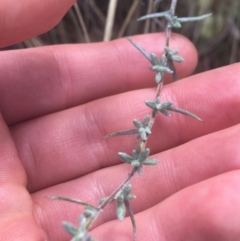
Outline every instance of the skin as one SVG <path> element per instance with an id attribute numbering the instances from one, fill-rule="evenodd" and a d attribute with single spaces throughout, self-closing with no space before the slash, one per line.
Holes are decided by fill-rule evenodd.
<path id="1" fill-rule="evenodd" d="M 143 102 L 154 98 L 155 91 L 154 74 L 148 70 L 148 62 L 125 38 L 113 42 L 79 45 L 51 46 L 31 49 L 1 52 L 0 63 L 0 108 L 1 112 L 0 125 L 0 240 L 10 241 L 63 241 L 71 239 L 61 227 L 61 221 L 65 220 L 76 223 L 82 208 L 74 204 L 47 200 L 47 196 L 62 195 L 80 199 L 93 204 L 99 199 L 106 196 L 124 180 L 131 169 L 118 158 L 116 152 L 121 151 L 130 153 L 134 146 L 134 137 L 123 137 L 102 141 L 102 137 L 113 132 L 134 127 L 131 122 L 133 118 L 141 119 L 150 112 Z M 162 101 L 173 100 L 175 105 L 193 112 L 205 121 L 200 123 L 188 117 L 174 114 L 170 117 L 158 116 L 148 143 L 153 158 L 160 159 L 160 164 L 154 167 L 145 167 L 143 177 L 135 176 L 132 181 L 133 192 L 138 198 L 131 202 L 137 224 L 137 232 L 138 240 L 175 241 L 240 241 L 240 207 L 240 148 L 240 113 L 237 109 L 240 103 L 240 89 L 239 64 L 234 65 L 188 77 L 197 65 L 197 54 L 191 43 L 182 36 L 173 35 L 171 41 L 172 49 L 179 49 L 186 62 L 176 66 L 181 80 L 172 84 L 170 75 L 161 93 Z M 58 0 L 24 1 L 2 0 L 0 9 L 1 23 L 0 29 L 1 35 L 0 46 L 6 46 L 23 40 L 48 30 L 58 22 L 74 1 Z M 125 241 L 132 240 L 132 228 L 128 217 L 121 222 L 116 220 L 114 205 L 110 205 L 94 225 L 91 232 L 93 237 L 102 241 Z M 158 35 L 133 36 L 134 40 L 146 49 L 159 55 L 165 40 L 165 35 Z"/>

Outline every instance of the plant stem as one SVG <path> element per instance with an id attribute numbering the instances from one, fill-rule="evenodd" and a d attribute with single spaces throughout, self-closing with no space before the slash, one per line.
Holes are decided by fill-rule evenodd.
<path id="1" fill-rule="evenodd" d="M 172 27 L 169 25 L 168 24 L 166 31 L 166 35 L 167 37 L 166 42 L 166 46 L 169 47 L 170 37 L 171 37 Z M 172 0 L 170 10 L 170 14 L 172 18 L 175 14 L 176 7 L 178 0 Z"/>
<path id="2" fill-rule="evenodd" d="M 102 204 L 97 207 L 100 209 L 104 209 L 106 205 L 110 203 L 118 192 L 129 182 L 136 172 L 138 170 L 134 167 L 131 172 L 128 176 L 126 180 L 110 195 Z"/>
<path id="3" fill-rule="evenodd" d="M 103 203 L 98 206 L 99 211 L 100 210 L 103 210 L 114 198 L 117 193 L 128 183 L 137 171 L 137 168 L 134 167 L 131 172 L 123 183 L 109 196 L 108 197 Z M 90 219 L 89 220 L 87 226 L 86 224 L 86 229 L 88 229 L 94 222 L 97 218 L 99 216 L 100 212 L 97 213 L 97 214 Z"/>

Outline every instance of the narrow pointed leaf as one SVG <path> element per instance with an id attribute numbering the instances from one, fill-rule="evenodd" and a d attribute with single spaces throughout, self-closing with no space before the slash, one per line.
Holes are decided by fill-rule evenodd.
<path id="1" fill-rule="evenodd" d="M 200 16 L 192 17 L 188 17 L 178 18 L 178 21 L 182 22 L 186 22 L 199 21 L 203 20 L 211 16 L 213 14 L 211 13 L 207 14 L 205 14 Z"/>
<path id="2" fill-rule="evenodd" d="M 161 108 L 159 109 L 166 109 L 172 106 L 172 102 L 170 101 L 166 101 L 168 102 L 165 102 L 161 104 Z"/>
<path id="3" fill-rule="evenodd" d="M 153 18 L 166 17 L 164 16 L 170 12 L 168 11 L 164 11 L 166 12 L 155 13 L 149 14 L 141 17 L 136 21 L 140 21 Z"/>
<path id="4" fill-rule="evenodd" d="M 132 187 L 132 185 L 131 184 L 127 184 L 122 191 L 123 196 L 126 197 L 130 194 Z"/>
<path id="5" fill-rule="evenodd" d="M 147 51 L 135 42 L 130 38 L 128 37 L 127 39 L 131 42 L 133 46 L 139 50 L 152 64 L 151 56 Z"/>
<path id="6" fill-rule="evenodd" d="M 133 123 L 136 128 L 141 128 L 142 124 L 136 119 L 135 120 L 134 118 Z"/>
<path id="7" fill-rule="evenodd" d="M 142 164 L 138 161 L 140 160 L 133 160 L 131 163 L 132 166 L 134 167 L 138 167 Z"/>
<path id="8" fill-rule="evenodd" d="M 162 55 L 161 60 L 160 59 L 161 64 L 163 67 L 166 66 L 167 62 L 167 59 L 165 55 L 166 54 Z"/>
<path id="9" fill-rule="evenodd" d="M 172 106 L 168 108 L 168 110 L 180 113 L 184 115 L 186 115 L 195 119 L 202 122 L 202 119 L 200 118 L 196 115 L 188 111 L 175 107 Z"/>
<path id="10" fill-rule="evenodd" d="M 144 165 L 156 165 L 160 162 L 158 160 L 154 159 L 147 159 L 141 163 Z"/>
<path id="11" fill-rule="evenodd" d="M 176 69 L 172 60 L 173 59 L 169 59 L 168 62 L 168 64 L 171 70 L 172 69 L 173 70 L 172 77 L 173 75 L 173 80 L 176 81 L 178 80 L 178 78 L 177 74 Z"/>
<path id="12" fill-rule="evenodd" d="M 128 163 L 130 163 L 134 160 L 133 157 L 132 157 L 125 153 L 121 152 L 119 152 L 118 155 L 120 158 L 121 159 L 125 162 Z"/>
<path id="13" fill-rule="evenodd" d="M 142 175 L 142 166 L 141 165 L 137 167 L 137 171 L 140 176 Z"/>
<path id="14" fill-rule="evenodd" d="M 157 108 L 156 107 L 156 103 L 152 101 L 145 101 L 145 104 L 152 109 L 156 110 Z"/>
<path id="15" fill-rule="evenodd" d="M 125 205 L 127 209 L 132 223 L 133 229 L 133 235 L 134 239 L 132 240 L 136 241 L 136 224 L 134 216 L 134 214 L 131 208 L 130 203 L 128 200 L 125 200 Z"/>
<path id="16" fill-rule="evenodd" d="M 129 194 L 126 198 L 127 200 L 131 200 L 136 198 L 136 196 L 132 194 Z"/>
<path id="17" fill-rule="evenodd" d="M 165 46 L 164 49 L 166 53 L 166 54 L 171 55 L 175 55 L 179 53 L 179 51 L 177 50 L 171 50 L 169 47 Z"/>
<path id="18" fill-rule="evenodd" d="M 155 54 L 151 53 L 150 57 L 151 55 L 151 61 L 153 65 L 160 65 L 161 64 L 158 58 Z"/>
<path id="19" fill-rule="evenodd" d="M 100 211 L 100 209 L 92 205 L 77 199 L 74 199 L 63 196 L 51 196 L 53 197 L 48 197 L 49 199 L 54 200 L 58 200 L 71 202 L 79 204 L 85 207 L 90 207 L 96 210 L 97 212 L 97 210 Z"/>
<path id="20" fill-rule="evenodd" d="M 140 136 L 143 141 L 146 141 L 147 140 L 147 136 L 146 132 L 142 132 L 141 131 Z"/>
<path id="21" fill-rule="evenodd" d="M 163 67 L 162 71 L 166 72 L 167 73 L 172 74 L 174 72 L 167 67 Z"/>
<path id="22" fill-rule="evenodd" d="M 184 62 L 184 59 L 180 56 L 174 56 L 174 55 L 170 58 L 174 61 L 180 63 Z"/>
<path id="23" fill-rule="evenodd" d="M 145 160 L 146 160 L 150 153 L 150 149 L 148 148 L 145 149 L 145 150 L 140 153 L 139 158 L 139 162 L 141 163 Z"/>
<path id="24" fill-rule="evenodd" d="M 162 81 L 163 77 L 162 73 L 160 72 L 158 72 L 155 77 L 155 82 L 158 84 Z"/>
<path id="25" fill-rule="evenodd" d="M 98 201 L 99 205 L 100 205 L 105 202 L 108 198 L 109 197 L 106 197 L 102 198 Z"/>
<path id="26" fill-rule="evenodd" d="M 135 148 L 132 152 L 133 159 L 137 159 L 139 155 L 140 151 L 138 148 L 136 150 Z"/>
<path id="27" fill-rule="evenodd" d="M 138 130 L 136 129 L 132 129 L 128 130 L 125 130 L 109 134 L 102 139 L 107 139 L 113 137 L 128 135 L 137 134 L 138 132 Z"/>
<path id="28" fill-rule="evenodd" d="M 124 202 L 122 202 L 118 201 L 117 204 L 117 217 L 121 222 L 124 218 L 126 213 L 126 208 Z"/>
<path id="29" fill-rule="evenodd" d="M 63 228 L 71 235 L 74 236 L 78 234 L 80 230 L 72 224 L 68 222 L 64 221 L 62 223 Z"/>
<path id="30" fill-rule="evenodd" d="M 163 109 L 159 111 L 166 116 L 170 116 L 170 114 L 166 109 Z"/>
<path id="31" fill-rule="evenodd" d="M 143 119 L 142 124 L 146 126 L 148 122 L 150 119 L 150 115 L 146 115 Z"/>

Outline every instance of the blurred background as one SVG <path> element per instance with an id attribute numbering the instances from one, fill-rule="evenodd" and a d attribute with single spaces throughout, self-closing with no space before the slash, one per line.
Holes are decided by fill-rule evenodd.
<path id="1" fill-rule="evenodd" d="M 164 31 L 165 27 L 165 19 L 150 20 L 138 22 L 137 19 L 141 16 L 154 12 L 165 11 L 169 9 L 172 0 L 78 0 L 74 6 L 69 11 L 58 25 L 50 31 L 42 35 L 13 46 L 8 47 L 8 49 L 27 48 L 45 45 L 71 43 L 81 43 L 106 41 L 127 36 L 138 34 Z M 213 16 L 202 22 L 184 23 L 182 29 L 175 31 L 184 35 L 192 41 L 199 51 L 199 64 L 195 72 L 201 72 L 230 64 L 240 60 L 240 0 L 179 0 L 175 15 L 179 17 L 196 16 L 211 12 Z"/>

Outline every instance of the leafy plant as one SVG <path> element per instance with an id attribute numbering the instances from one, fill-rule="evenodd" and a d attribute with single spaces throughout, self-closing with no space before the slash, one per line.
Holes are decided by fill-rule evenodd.
<path id="1" fill-rule="evenodd" d="M 105 139 L 117 136 L 124 135 L 135 134 L 137 138 L 137 144 L 131 155 L 123 152 L 118 153 L 119 158 L 124 162 L 132 166 L 132 170 L 124 182 L 118 187 L 107 197 L 100 198 L 98 207 L 78 200 L 60 196 L 53 197 L 50 199 L 67 201 L 77 203 L 84 206 L 85 211 L 79 216 L 79 226 L 77 227 L 72 224 L 67 222 L 63 222 L 63 227 L 72 237 L 71 241 L 94 241 L 88 230 L 107 205 L 112 202 L 116 202 L 116 214 L 118 219 L 122 222 L 128 210 L 132 223 L 133 229 L 133 239 L 136 240 L 136 231 L 137 227 L 132 210 L 129 202 L 136 197 L 131 192 L 132 187 L 130 183 L 132 177 L 137 173 L 142 176 L 144 165 L 157 165 L 159 161 L 150 157 L 150 150 L 147 146 L 148 137 L 152 134 L 152 128 L 159 113 L 169 117 L 171 112 L 176 112 L 193 118 L 199 121 L 203 121 L 198 116 L 190 112 L 174 106 L 172 101 L 161 102 L 160 96 L 166 74 L 171 74 L 176 82 L 178 78 L 174 65 L 174 61 L 180 63 L 184 61 L 182 57 L 178 55 L 178 50 L 174 50 L 170 48 L 171 33 L 173 28 L 180 28 L 184 22 L 189 22 L 202 20 L 210 16 L 210 14 L 194 17 L 177 17 L 175 14 L 177 0 L 172 0 L 171 5 L 169 10 L 161 13 L 155 13 L 144 16 L 139 19 L 139 21 L 145 20 L 151 18 L 155 18 L 164 17 L 166 21 L 166 44 L 163 48 L 164 52 L 162 56 L 158 56 L 152 53 L 148 53 L 145 49 L 136 43 L 130 38 L 128 38 L 131 44 L 147 58 L 151 64 L 150 70 L 156 72 L 155 81 L 157 85 L 156 94 L 153 100 L 146 100 L 145 103 L 151 112 L 150 115 L 144 116 L 142 121 L 135 119 L 133 121 L 134 129 L 115 132 L 106 136 Z"/>

